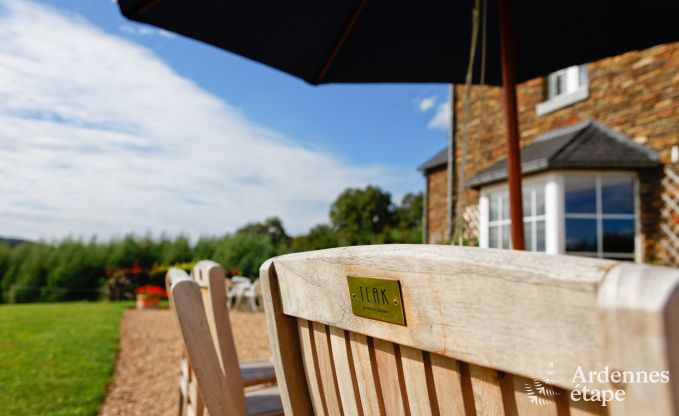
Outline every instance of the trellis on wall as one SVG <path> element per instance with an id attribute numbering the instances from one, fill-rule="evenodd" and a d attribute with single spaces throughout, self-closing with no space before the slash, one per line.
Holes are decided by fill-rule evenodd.
<path id="1" fill-rule="evenodd" d="M 464 210 L 462 215 L 464 224 L 463 233 L 463 237 L 467 244 L 472 245 L 478 245 L 479 231 L 479 208 L 478 204 L 475 204 L 466 206 Z"/>
<path id="2" fill-rule="evenodd" d="M 679 266 L 679 174 L 675 172 L 671 167 L 665 167 L 665 175 L 662 181 L 663 191 L 661 196 L 663 201 L 663 208 L 661 213 L 660 230 L 660 238 L 659 242 L 664 262 L 668 265 Z"/>

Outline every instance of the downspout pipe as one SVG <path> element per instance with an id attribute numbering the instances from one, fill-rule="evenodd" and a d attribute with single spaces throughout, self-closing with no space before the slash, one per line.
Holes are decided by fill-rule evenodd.
<path id="1" fill-rule="evenodd" d="M 449 84 L 449 91 L 450 115 L 448 134 L 448 158 L 447 171 L 448 175 L 447 200 L 447 225 L 446 234 L 448 242 L 452 242 L 454 229 L 453 225 L 454 213 L 454 206 L 455 162 L 455 89 L 454 84 Z"/>

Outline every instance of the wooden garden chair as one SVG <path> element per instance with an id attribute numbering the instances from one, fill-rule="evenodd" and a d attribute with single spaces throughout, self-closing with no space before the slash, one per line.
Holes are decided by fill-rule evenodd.
<path id="1" fill-rule="evenodd" d="M 231 347 L 233 340 L 229 312 L 225 307 L 227 305 L 225 293 L 226 277 L 224 269 L 217 263 L 209 260 L 203 260 L 196 263 L 191 271 L 191 278 L 197 281 L 201 288 L 201 292 L 208 315 L 214 317 L 214 327 L 213 332 L 220 341 L 220 347 L 224 355 L 235 350 L 235 346 Z M 240 362 L 240 371 L 244 386 L 247 387 L 276 382 L 275 374 L 272 361 L 268 359 L 262 360 L 250 360 Z"/>
<path id="2" fill-rule="evenodd" d="M 210 411 L 210 415 L 270 415 L 281 414 L 280 399 L 276 386 L 256 389 L 250 388 L 244 396 L 244 388 L 275 383 L 271 362 L 267 360 L 247 361 L 239 364 L 231 330 L 224 285 L 224 270 L 215 262 L 203 261 L 197 264 L 192 271 L 193 278 L 189 277 L 182 269 L 173 268 L 168 271 L 169 297 L 181 330 L 189 360 L 183 360 L 181 365 L 180 388 L 180 415 L 202 415 L 205 407 L 217 406 Z M 224 413 L 220 409 L 228 409 Z"/>
<path id="3" fill-rule="evenodd" d="M 679 378 L 679 270 L 596 259 L 503 250 L 426 245 L 391 245 L 385 246 L 351 247 L 285 255 L 265 262 L 260 272 L 269 333 L 279 385 L 286 414 L 357 415 L 667 415 L 679 413 L 679 382 L 642 383 L 610 381 L 587 383 L 589 402 L 578 396 L 584 389 L 571 383 L 579 368 L 587 375 L 589 371 L 619 370 L 636 374 L 655 371 Z M 624 391 L 624 400 L 597 401 L 591 390 Z"/>

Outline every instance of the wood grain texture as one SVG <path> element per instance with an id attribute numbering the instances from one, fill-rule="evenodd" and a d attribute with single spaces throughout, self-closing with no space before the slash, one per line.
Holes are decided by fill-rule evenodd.
<path id="1" fill-rule="evenodd" d="M 204 414 L 204 410 L 205 404 L 201 395 L 197 381 L 194 376 L 190 381 L 188 385 L 188 393 L 187 404 L 186 408 L 188 413 L 192 414 L 195 416 L 201 416 Z"/>
<path id="2" fill-rule="evenodd" d="M 360 404 L 360 399 L 354 367 L 353 358 L 351 348 L 346 348 L 349 344 L 344 330 L 334 327 L 330 327 L 330 338 L 332 350 L 332 354 L 340 397 L 343 410 L 345 415 L 363 415 L 363 410 Z"/>
<path id="3" fill-rule="evenodd" d="M 315 349 L 314 342 L 311 334 L 312 328 L 312 323 L 299 318 L 298 323 L 299 336 L 302 359 L 306 376 L 307 383 L 309 387 L 310 398 L 313 405 L 313 410 L 316 415 L 324 415 L 328 414 L 327 406 L 325 401 L 324 388 L 318 367 L 317 356 Z"/>
<path id="4" fill-rule="evenodd" d="M 279 279 L 284 313 L 431 352 L 474 364 L 528 377 L 541 371 L 547 363 L 554 362 L 560 374 L 572 374 L 578 366 L 588 369 L 600 368 L 605 361 L 603 332 L 596 314 L 597 291 L 607 271 L 617 263 L 604 260 L 501 250 L 446 246 L 412 245 L 387 245 L 385 246 L 349 247 L 286 255 L 273 260 Z M 394 325 L 352 315 L 347 280 L 347 275 L 396 279 L 401 283 L 407 326 Z"/>
<path id="5" fill-rule="evenodd" d="M 431 371 L 425 362 L 424 378 L 430 406 L 436 403 L 443 414 L 446 400 L 458 410 L 462 407 L 465 415 L 506 414 L 601 414 L 601 407 L 569 402 L 564 398 L 536 407 L 517 385 L 541 373 L 552 362 L 555 383 L 567 396 L 573 387 L 571 380 L 578 367 L 584 372 L 610 370 L 679 373 L 679 270 L 603 260 L 500 250 L 442 246 L 389 245 L 384 246 L 350 247 L 287 255 L 273 259 L 270 264 L 278 277 L 281 314 L 350 331 L 350 344 L 358 393 L 365 414 L 407 414 L 421 403 L 409 403 L 415 391 L 407 382 L 422 350 L 431 361 Z M 352 315 L 346 278 L 350 275 L 398 280 L 401 286 L 407 326 L 396 325 Z M 607 410 L 610 415 L 673 414 L 679 411 L 679 383 L 630 383 L 614 386 L 596 380 L 586 386 L 591 389 L 623 388 L 626 393 L 626 400 L 608 403 Z M 439 385 L 437 379 L 450 378 L 453 384 Z M 458 363 L 458 374 L 451 362 Z"/>
<path id="6" fill-rule="evenodd" d="M 453 359 L 436 354 L 431 354 L 431 365 L 439 411 L 442 416 L 466 415 L 462 387 L 462 383 L 460 369 L 457 361 Z"/>
<path id="7" fill-rule="evenodd" d="M 498 416 L 505 415 L 501 386 L 497 371 L 487 368 L 470 365 L 470 374 L 476 413 L 478 415 L 496 415 Z"/>
<path id="8" fill-rule="evenodd" d="M 188 379 L 187 400 L 182 399 L 180 412 L 198 416 L 206 414 L 206 407 L 210 415 L 231 416 L 243 416 L 247 414 L 272 415 L 282 413 L 282 403 L 276 387 L 262 389 L 256 394 L 249 392 L 248 396 L 257 396 L 246 399 L 230 327 L 230 322 L 226 302 L 223 269 L 215 263 L 202 261 L 195 267 L 193 272 L 202 276 L 203 285 L 192 279 L 182 270 L 173 268 L 168 271 L 168 280 L 171 284 L 171 302 L 185 345 L 189 363 L 182 360 L 180 382 Z M 265 368 L 264 364 L 260 361 L 258 369 Z"/>
<path id="9" fill-rule="evenodd" d="M 200 385 L 200 393 L 211 415 L 244 415 L 232 404 L 237 403 L 237 399 L 229 388 L 221 367 L 217 352 L 212 342 L 210 330 L 202 300 L 199 286 L 196 282 L 184 277 L 173 279 L 171 275 L 172 283 L 172 297 L 175 307 L 176 314 L 192 368 Z"/>
<path id="10" fill-rule="evenodd" d="M 537 389 L 545 388 L 544 392 L 551 391 L 560 394 L 566 394 L 561 392 L 558 388 L 549 386 L 541 382 L 536 385 L 536 379 L 531 379 L 517 376 L 513 376 L 513 390 L 516 408 L 518 415 L 545 416 L 559 416 L 556 398 L 548 393 L 544 393 Z"/>
<path id="11" fill-rule="evenodd" d="M 283 415 L 281 399 L 279 391 L 277 386 L 271 386 L 250 391 L 246 394 L 245 398 L 247 409 L 247 414 L 250 416 L 264 416 Z"/>
<path id="12" fill-rule="evenodd" d="M 219 366 L 223 371 L 223 376 L 235 402 L 229 404 L 232 412 L 236 414 L 246 414 L 246 402 L 243 391 L 243 387 L 272 383 L 276 381 L 272 363 L 267 360 L 247 361 L 242 364 L 238 362 L 228 309 L 226 307 L 225 273 L 222 267 L 211 261 L 203 261 L 197 263 L 192 270 L 191 276 L 178 269 L 169 271 L 166 277 L 166 286 L 171 307 L 176 320 L 177 314 L 173 297 L 172 285 L 173 275 L 176 284 L 180 281 L 192 279 L 200 288 L 200 293 L 205 316 L 211 336 L 204 342 L 212 342 L 218 357 Z M 180 364 L 179 399 L 179 415 L 191 413 L 197 416 L 203 415 L 204 405 L 195 374 L 187 359 L 183 358 Z M 280 398 L 266 403 L 280 402 Z M 281 406 L 280 408 L 273 411 L 282 411 Z"/>
<path id="13" fill-rule="evenodd" d="M 376 363 L 372 363 L 370 348 L 368 340 L 365 335 L 354 333 L 350 333 L 350 343 L 353 359 L 355 372 L 357 380 L 357 386 L 364 415 L 385 415 L 384 405 L 381 398 L 381 390 L 377 373 Z"/>
<path id="14" fill-rule="evenodd" d="M 588 402 L 580 400 L 576 401 L 571 400 L 569 396 L 569 416 L 608 416 L 608 406 L 603 407 L 600 402 Z"/>
<path id="15" fill-rule="evenodd" d="M 333 361 L 333 355 L 330 344 L 328 341 L 328 333 L 325 325 L 317 323 L 312 324 L 314 342 L 316 351 L 320 376 L 328 414 L 334 416 L 343 415 L 342 407 L 340 402 L 339 389 L 337 385 L 335 371 Z"/>
<path id="16" fill-rule="evenodd" d="M 376 338 L 373 341 L 377 369 L 379 376 L 384 407 L 387 415 L 402 415 L 409 414 L 409 408 L 404 405 L 403 392 L 402 393 L 399 379 L 397 359 L 394 347 L 392 343 Z"/>
<path id="17" fill-rule="evenodd" d="M 224 371 L 224 375 L 228 387 L 234 400 L 231 404 L 241 414 L 246 414 L 246 405 L 243 393 L 244 385 L 241 375 L 227 304 L 225 283 L 226 277 L 225 270 L 218 264 L 209 260 L 198 261 L 193 268 L 191 276 L 201 287 L 201 292 L 212 339 L 218 354 L 219 361 Z"/>
<path id="18" fill-rule="evenodd" d="M 240 372 L 244 387 L 248 387 L 263 384 L 276 383 L 276 377 L 273 363 L 269 359 L 265 360 L 252 360 L 240 362 Z"/>
<path id="19" fill-rule="evenodd" d="M 602 286 L 599 298 L 599 309 L 603 318 L 608 350 L 607 364 L 613 369 L 637 372 L 669 371 L 671 377 L 679 376 L 679 335 L 677 334 L 679 318 L 679 269 L 636 265 L 622 262 L 610 272 Z M 613 415 L 672 414 L 679 411 L 679 383 L 628 383 L 624 385 L 625 401 L 613 401 L 608 404 Z"/>
<path id="20" fill-rule="evenodd" d="M 296 318 L 284 315 L 280 294 L 278 277 L 270 259 L 260 267 L 260 281 L 262 285 L 262 293 L 267 325 L 267 330 L 269 337 L 278 386 L 280 391 L 284 410 L 287 415 L 308 415 L 313 414 L 312 402 L 307 384 L 298 328 L 298 323 Z"/>
<path id="21" fill-rule="evenodd" d="M 422 351 L 409 347 L 402 346 L 400 349 L 405 386 L 407 393 L 409 406 L 411 414 L 416 415 L 426 415 L 433 414 L 433 412 L 429 397 L 428 385 Z"/>

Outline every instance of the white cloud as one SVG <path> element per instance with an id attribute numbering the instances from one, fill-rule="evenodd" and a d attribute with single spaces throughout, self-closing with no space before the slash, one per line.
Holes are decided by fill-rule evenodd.
<path id="1" fill-rule="evenodd" d="M 120 37 L 108 34 L 78 16 L 66 14 L 25 0 L 0 0 L 0 234 L 31 238 L 97 234 L 103 238 L 128 232 L 186 232 L 192 235 L 224 233 L 250 221 L 255 221 L 279 214 L 289 230 L 296 234 L 319 222 L 326 222 L 329 205 L 344 187 L 394 183 L 394 173 L 380 166 L 356 166 L 322 151 L 306 148 L 277 132 L 250 122 L 244 114 L 176 73 L 149 50 Z"/>
<path id="2" fill-rule="evenodd" d="M 433 95 L 428 97 L 423 98 L 418 101 L 418 108 L 420 112 L 425 112 L 431 109 L 435 106 L 437 100 L 437 96 Z"/>
<path id="3" fill-rule="evenodd" d="M 139 24 L 134 25 L 126 24 L 119 26 L 119 30 L 124 33 L 132 35 L 137 35 L 146 36 L 157 35 L 169 38 L 173 38 L 177 36 L 173 33 L 163 29 L 157 28 L 152 27 Z"/>
<path id="4" fill-rule="evenodd" d="M 450 125 L 450 101 L 443 103 L 439 104 L 433 116 L 430 120 L 428 124 L 428 129 L 440 129 L 447 130 Z"/>

